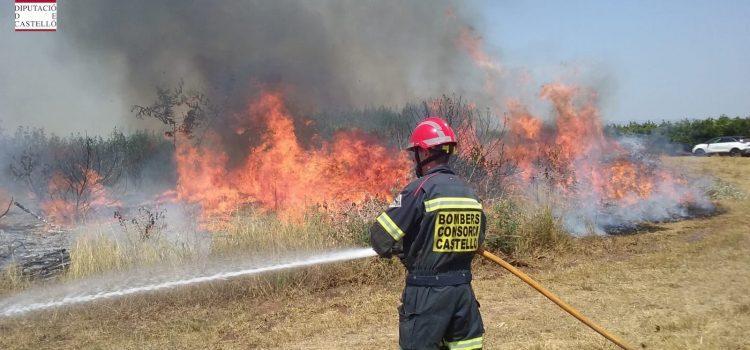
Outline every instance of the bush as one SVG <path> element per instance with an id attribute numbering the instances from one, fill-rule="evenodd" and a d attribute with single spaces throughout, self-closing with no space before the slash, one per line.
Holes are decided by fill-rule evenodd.
<path id="1" fill-rule="evenodd" d="M 126 135 L 115 129 L 107 136 L 93 136 L 74 134 L 64 137 L 46 133 L 43 129 L 19 128 L 9 137 L 0 134 L 0 144 L 5 145 L 0 151 L 0 160 L 5 176 L 0 177 L 0 184 L 13 188 L 22 188 L 34 198 L 43 204 L 45 214 L 65 223 L 84 222 L 89 213 L 93 212 L 92 203 L 101 206 L 113 201 L 106 198 L 105 192 L 125 188 L 130 183 L 142 185 L 145 177 L 152 184 L 165 184 L 172 186 L 174 175 L 171 144 L 162 137 L 152 133 L 141 131 Z"/>
<path id="2" fill-rule="evenodd" d="M 515 250 L 520 239 L 519 230 L 521 219 L 521 214 L 519 209 L 513 201 L 507 200 L 498 200 L 491 205 L 486 212 L 488 222 L 487 235 L 485 244 L 488 248 L 501 251 L 507 254 L 512 254 Z"/>
<path id="3" fill-rule="evenodd" d="M 545 205 L 539 206 L 527 204 L 523 208 L 518 205 L 519 201 L 510 199 L 501 199 L 491 204 L 487 212 L 489 226 L 485 246 L 491 249 L 500 251 L 506 254 L 517 257 L 534 257 L 549 251 L 563 249 L 570 246 L 572 238 L 564 229 L 559 219 L 554 215 L 550 206 Z"/>

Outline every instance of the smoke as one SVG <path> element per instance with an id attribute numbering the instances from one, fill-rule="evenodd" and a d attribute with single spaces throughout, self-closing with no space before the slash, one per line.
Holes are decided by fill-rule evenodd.
<path id="1" fill-rule="evenodd" d="M 206 193 L 217 195 L 216 186 L 233 173 L 238 175 L 220 195 L 258 202 L 258 198 L 244 198 L 255 191 L 236 191 L 238 183 L 261 187 L 282 174 L 294 174 L 307 163 L 299 159 L 345 159 L 342 154 L 328 152 L 326 142 L 310 148 L 315 138 L 291 121 L 319 111 L 376 106 L 395 107 L 448 93 L 466 97 L 477 106 L 489 106 L 497 116 L 510 116 L 523 132 L 553 123 L 556 137 L 553 144 L 529 134 L 509 144 L 514 154 L 528 156 L 517 160 L 524 171 L 525 181 L 545 171 L 538 163 L 552 160 L 563 175 L 595 172 L 586 179 L 610 197 L 621 199 L 632 193 L 653 193 L 642 185 L 640 168 L 651 169 L 639 160 L 619 160 L 623 165 L 612 170 L 610 150 L 617 143 L 603 137 L 600 108 L 603 91 L 606 96 L 612 88 L 603 68 L 581 72 L 577 63 L 560 73 L 561 79 L 582 86 L 596 85 L 596 92 L 569 87 L 543 88 L 540 97 L 535 75 L 499 62 L 477 27 L 479 16 L 463 2 L 445 1 L 260 1 L 234 2 L 81 0 L 60 5 L 61 28 L 54 42 L 64 55 L 59 60 L 66 69 L 43 71 L 87 88 L 63 90 L 56 100 L 79 104 L 86 100 L 84 107 L 68 106 L 59 110 L 61 127 L 76 124 L 68 121 L 86 120 L 87 124 L 111 128 L 118 116 L 132 123 L 136 122 L 128 106 L 152 102 L 156 86 L 173 87 L 182 80 L 187 87 L 203 91 L 224 110 L 214 133 L 195 148 L 177 148 L 213 166 L 200 169 L 193 160 L 182 164 L 211 180 L 201 182 Z M 270 94 L 284 108 L 268 109 L 274 113 L 253 113 L 251 106 Z M 613 171 L 622 171 L 627 175 L 623 184 L 626 196 L 605 181 Z M 99 122 L 73 114 L 72 110 L 96 110 Z M 583 177 L 570 175 L 560 184 L 568 189 Z M 534 118 L 519 118 L 509 106 L 515 105 Z M 19 112 L 24 106 L 48 103 L 36 101 L 4 108 Z M 187 190 L 186 179 L 203 179 L 197 176 L 182 176 L 177 186 Z M 272 161 L 260 162 L 254 154 L 274 154 Z M 281 181 L 300 184 L 306 195 L 310 183 L 302 181 Z M 243 169 L 248 164 L 270 168 L 265 174 L 252 167 Z M 286 163 L 277 161 L 282 151 L 289 153 Z M 292 164 L 291 168 L 274 168 L 268 164 Z M 109 97 L 120 102 L 111 105 L 100 103 Z M 358 149 L 371 150 L 374 143 L 366 142 Z M 55 55 L 49 55 L 29 62 L 44 62 Z M 29 76 L 31 69 L 10 75 Z M 278 197 L 267 201 L 277 208 Z M 512 102 L 507 100 L 509 90 L 514 92 Z M 579 159 L 596 159 L 602 162 L 583 162 Z M 320 167 L 322 175 L 330 173 L 326 167 Z M 38 42 L 52 45 L 52 38 Z M 657 180 L 654 193 L 660 193 Z M 20 102 L 21 95 L 11 98 Z"/>
<path id="2" fill-rule="evenodd" d="M 608 150 L 596 150 L 574 161 L 577 172 L 585 172 L 591 169 L 607 175 L 606 181 L 626 195 L 613 197 L 607 190 L 590 190 L 589 186 L 601 187 L 600 183 L 585 178 L 582 183 L 575 186 L 574 199 L 565 204 L 555 203 L 555 211 L 567 231 L 576 236 L 584 236 L 590 234 L 616 234 L 633 232 L 647 223 L 656 223 L 674 221 L 714 214 L 716 207 L 706 194 L 712 183 L 711 179 L 688 174 L 664 163 L 659 157 L 659 153 L 650 153 L 643 141 L 635 138 L 620 137 L 612 140 L 620 147 L 620 151 Z M 641 188 L 640 194 L 633 186 Z M 559 196 L 565 198 L 565 194 L 555 193 Z"/>
<path id="3" fill-rule="evenodd" d="M 628 138 L 618 139 L 607 135 L 604 130 L 596 91 L 578 86 L 558 83 L 545 85 L 539 97 L 552 104 L 551 122 L 544 122 L 542 118 L 529 112 L 525 106 L 514 102 L 509 107 L 510 112 L 508 154 L 518 167 L 517 181 L 533 195 L 541 188 L 542 196 L 532 196 L 537 203 L 550 203 L 569 232 L 579 235 L 594 233 L 623 232 L 634 229 L 642 223 L 674 220 L 711 213 L 715 209 L 705 194 L 705 186 L 700 179 L 694 178 L 664 164 L 657 154 L 650 154 L 639 140 Z"/>
<path id="4" fill-rule="evenodd" d="M 47 130 L 63 135 L 76 132 L 94 134 L 105 134 L 112 131 L 113 126 L 133 117 L 129 113 L 128 98 L 124 93 L 126 84 L 124 68 L 116 57 L 98 57 L 88 56 L 65 44 L 65 40 L 61 40 L 61 33 L 14 33 L 11 27 L 13 21 L 0 21 L 8 26 L 0 26 L 0 47 L 4 47 L 0 59 L 0 79 L 3 83 L 0 93 L 0 132 L 11 132 L 19 126 L 43 127 Z"/>
<path id="5" fill-rule="evenodd" d="M 141 101 L 152 99 L 154 85 L 169 85 L 181 80 L 188 86 L 211 92 L 212 96 L 237 108 L 243 107 L 246 97 L 259 86 L 285 90 L 293 105 L 304 110 L 316 110 L 333 107 L 395 106 L 450 91 L 464 92 L 471 89 L 471 84 L 463 79 L 472 62 L 454 45 L 461 29 L 472 21 L 470 11 L 449 1 L 416 2 L 324 1 L 245 1 L 241 2 L 131 1 L 68 1 L 61 8 L 61 18 L 66 18 L 61 31 L 76 49 L 96 58 L 107 60 L 114 57 L 123 63 L 128 83 L 127 95 Z"/>
<path id="6" fill-rule="evenodd" d="M 337 108 L 380 106 L 399 107 L 404 104 L 449 92 L 467 95 L 476 90 L 475 80 L 466 77 L 476 73 L 468 56 L 455 45 L 462 29 L 476 23 L 478 15 L 465 3 L 449 0 L 429 1 L 246 1 L 240 2 L 83 0 L 64 2 L 59 6 L 60 26 L 57 33 L 13 33 L 10 20 L 0 35 L 0 44 L 7 49 L 1 60 L 0 78 L 7 82 L 0 93 L 0 124 L 7 132 L 22 124 L 40 127 L 59 134 L 82 132 L 104 134 L 115 126 L 130 129 L 154 125 L 136 120 L 130 111 L 132 104 L 146 104 L 153 99 L 155 86 L 171 87 L 182 81 L 188 87 L 207 92 L 217 104 L 230 106 L 229 111 L 244 107 L 245 99 L 261 86 L 283 90 L 295 108 L 308 112 Z"/>

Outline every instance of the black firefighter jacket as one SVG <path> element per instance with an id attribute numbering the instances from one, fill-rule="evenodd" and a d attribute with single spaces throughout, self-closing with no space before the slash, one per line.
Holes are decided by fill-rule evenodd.
<path id="1" fill-rule="evenodd" d="M 377 218 L 377 222 L 370 229 L 371 242 L 374 249 L 381 257 L 389 257 L 397 254 L 408 271 L 407 285 L 435 286 L 464 284 L 471 281 L 470 267 L 474 253 L 484 241 L 486 221 L 481 204 L 472 188 L 455 174 L 446 164 L 432 169 L 425 175 L 411 182 L 395 199 L 388 209 Z"/>

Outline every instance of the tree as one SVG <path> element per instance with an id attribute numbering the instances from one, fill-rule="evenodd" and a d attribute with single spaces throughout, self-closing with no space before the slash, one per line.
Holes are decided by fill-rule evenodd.
<path id="1" fill-rule="evenodd" d="M 76 222 L 85 221 L 90 212 L 96 207 L 104 207 L 113 204 L 107 196 L 106 186 L 110 186 L 117 182 L 123 171 L 123 154 L 122 139 L 116 131 L 111 140 L 106 141 L 100 137 L 80 136 L 73 137 L 59 153 L 54 165 L 54 170 L 49 182 L 47 190 L 47 200 L 42 203 L 45 212 L 58 222 Z"/>
<path id="2" fill-rule="evenodd" d="M 26 188 L 38 198 L 42 198 L 47 193 L 47 184 L 52 172 L 52 152 L 49 150 L 62 150 L 61 141 L 58 137 L 52 136 L 48 137 L 42 128 L 36 129 L 19 127 L 11 138 L 7 143 L 10 156 L 9 170 L 14 179 L 23 183 Z"/>
<path id="3" fill-rule="evenodd" d="M 131 109 L 131 112 L 135 112 L 137 118 L 142 119 L 149 117 L 157 120 L 170 129 L 164 135 L 171 139 L 176 149 L 178 134 L 188 139 L 192 138 L 196 128 L 207 122 L 212 117 L 218 113 L 217 108 L 212 105 L 204 94 L 196 91 L 184 91 L 184 85 L 181 81 L 176 88 L 172 89 L 157 87 L 157 98 L 151 105 L 147 106 L 134 105 Z"/>
<path id="4" fill-rule="evenodd" d="M 420 105 L 409 105 L 403 109 L 398 123 L 394 123 L 389 134 L 394 135 L 400 140 L 399 145 L 404 146 L 408 141 L 412 128 L 420 121 L 429 116 L 438 116 L 446 120 L 458 135 L 459 141 L 457 156 L 452 157 L 451 164 L 454 170 L 470 183 L 484 197 L 493 197 L 503 193 L 506 188 L 506 180 L 517 171 L 516 163 L 506 154 L 504 138 L 507 130 L 507 119 L 493 116 L 488 109 L 483 113 L 472 105 L 467 103 L 460 97 L 443 95 L 442 97 L 431 101 L 425 101 Z"/>

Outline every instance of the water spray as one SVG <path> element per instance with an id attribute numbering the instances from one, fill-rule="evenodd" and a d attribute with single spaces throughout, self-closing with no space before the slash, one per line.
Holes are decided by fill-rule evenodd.
<path id="1" fill-rule="evenodd" d="M 303 267 L 358 259 L 376 256 L 375 252 L 369 248 L 360 248 L 329 252 L 309 257 L 306 257 L 272 265 L 238 268 L 211 274 L 205 274 L 180 278 L 176 278 L 153 283 L 121 288 L 112 288 L 94 293 L 88 292 L 70 293 L 60 298 L 47 298 L 42 301 L 36 301 L 32 298 L 17 297 L 0 301 L 0 317 L 6 317 L 19 316 L 27 313 L 107 299 L 112 299 L 140 293 L 171 289 L 179 287 L 232 278 Z M 583 315 L 578 311 L 524 273 L 495 255 L 480 248 L 476 253 L 499 265 L 515 275 L 538 291 L 573 316 L 618 346 L 624 349 L 634 349 L 623 341 Z M 13 302 L 20 299 L 22 302 Z"/>
<path id="2" fill-rule="evenodd" d="M 535 289 L 564 310 L 580 321 L 585 324 L 604 337 L 621 348 L 627 350 L 635 348 L 627 344 L 622 340 L 582 314 L 577 310 L 521 271 L 499 257 L 480 248 L 477 253 L 488 260 L 497 264 L 504 268 L 516 276 Z"/>
<path id="3" fill-rule="evenodd" d="M 11 301 L 11 299 L 0 301 L 0 317 L 17 316 L 32 312 L 107 299 L 111 299 L 134 294 L 170 289 L 177 287 L 258 274 L 315 265 L 352 260 L 375 256 L 375 252 L 369 248 L 361 248 L 329 252 L 273 265 L 235 269 L 222 272 L 175 279 L 154 283 L 122 288 L 106 290 L 95 293 L 72 293 L 57 299 L 53 298 L 38 302 L 29 302 L 13 303 L 8 306 L 3 306 Z"/>

